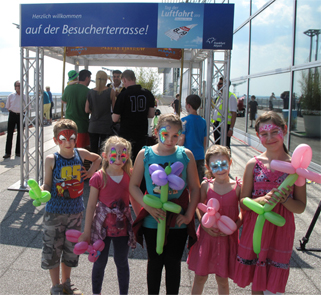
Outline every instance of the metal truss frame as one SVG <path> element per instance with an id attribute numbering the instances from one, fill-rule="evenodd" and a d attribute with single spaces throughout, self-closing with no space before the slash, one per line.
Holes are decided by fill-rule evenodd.
<path id="1" fill-rule="evenodd" d="M 30 178 L 34 178 L 39 184 L 43 184 L 44 156 L 43 112 L 43 91 L 44 87 L 43 83 L 44 71 L 44 52 L 43 48 L 36 48 L 35 53 L 26 48 L 22 47 L 20 50 L 20 61 L 21 67 L 20 74 L 21 100 L 23 102 L 22 95 L 25 95 L 27 103 L 21 103 L 21 109 L 20 124 L 21 135 L 20 142 L 21 147 L 20 168 L 20 183 L 8 188 L 9 189 L 27 191 L 27 182 Z"/>

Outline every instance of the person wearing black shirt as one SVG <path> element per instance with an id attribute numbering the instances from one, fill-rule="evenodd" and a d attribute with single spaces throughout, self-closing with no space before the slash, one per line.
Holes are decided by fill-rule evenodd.
<path id="1" fill-rule="evenodd" d="M 155 113 L 155 99 L 152 93 L 148 90 L 141 87 L 141 85 L 136 84 L 136 78 L 134 72 L 130 70 L 127 70 L 122 73 L 122 81 L 123 85 L 126 89 L 119 94 L 114 107 L 112 118 L 114 122 L 118 122 L 120 118 L 120 122 L 119 136 L 120 136 L 131 142 L 132 146 L 132 160 L 134 162 L 137 155 L 141 148 L 146 145 L 148 133 L 148 118 L 153 118 Z"/>

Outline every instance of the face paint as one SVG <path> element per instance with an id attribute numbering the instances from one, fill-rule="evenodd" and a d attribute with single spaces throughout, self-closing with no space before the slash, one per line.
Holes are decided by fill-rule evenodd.
<path id="1" fill-rule="evenodd" d="M 279 138 L 283 140 L 284 138 L 284 136 L 282 128 L 273 124 L 266 124 L 259 128 L 259 137 L 263 145 L 265 143 L 268 138 L 269 134 L 271 136 L 269 137 L 274 137 L 278 136 Z"/>
<path id="2" fill-rule="evenodd" d="M 218 160 L 214 163 L 212 162 L 210 163 L 210 167 L 211 169 L 213 174 L 218 173 L 216 172 L 220 172 L 224 170 L 228 170 L 229 166 L 228 162 L 225 160 L 222 161 Z"/>
<path id="3" fill-rule="evenodd" d="M 110 153 L 109 158 L 110 156 L 110 164 L 113 164 L 116 160 L 117 155 L 116 150 L 116 148 L 114 147 L 112 147 Z"/>
<path id="4" fill-rule="evenodd" d="M 60 131 L 57 137 L 57 139 L 59 143 L 60 144 L 61 144 L 67 140 L 69 141 L 74 140 L 74 141 L 76 140 L 76 136 L 74 130 L 67 129 Z"/>
<path id="5" fill-rule="evenodd" d="M 167 127 L 170 127 L 168 126 L 163 126 L 165 127 L 161 127 L 159 131 L 159 139 L 161 143 L 164 143 L 166 141 L 166 137 L 164 136 L 168 135 Z"/>
<path id="6" fill-rule="evenodd" d="M 125 162 L 126 162 L 128 157 L 127 153 L 127 149 L 125 148 L 124 148 L 121 155 L 121 159 L 123 164 L 125 164 Z"/>

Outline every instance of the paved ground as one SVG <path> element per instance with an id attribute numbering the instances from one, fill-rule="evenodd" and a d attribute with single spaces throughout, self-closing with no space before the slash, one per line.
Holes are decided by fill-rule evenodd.
<path id="1" fill-rule="evenodd" d="M 44 206 L 34 207 L 28 193 L 9 190 L 7 188 L 18 182 L 20 175 L 19 158 L 14 158 L 3 160 L 1 156 L 0 165 L 1 182 L 0 187 L 0 219 L 1 223 L 0 232 L 0 294 L 12 295 L 23 294 L 49 294 L 50 283 L 49 272 L 41 269 L 40 264 L 42 237 L 41 230 L 42 216 L 44 212 Z M 305 213 L 296 216 L 296 232 L 293 255 L 292 254 L 290 275 L 285 294 L 321 294 L 320 272 L 321 268 L 321 252 L 298 252 L 295 247 L 299 246 L 299 242 L 305 235 L 320 201 L 320 185 L 310 183 L 307 187 L 308 195 L 308 203 Z M 131 274 L 129 294 L 147 294 L 146 281 L 146 250 L 139 246 L 134 251 L 130 252 L 129 259 Z M 259 152 L 232 138 L 233 163 L 231 175 L 242 177 L 246 162 Z M 87 255 L 83 253 L 80 257 L 79 267 L 72 272 L 72 280 L 86 295 L 91 294 L 91 282 L 90 278 L 92 265 L 87 259 Z M 107 265 L 103 289 L 103 294 L 118 294 L 118 290 L 115 266 L 112 257 Z M 186 262 L 187 251 L 185 251 L 182 264 L 182 274 L 180 294 L 190 294 L 194 273 L 188 270 Z M 319 218 L 311 235 L 307 248 L 321 248 L 321 218 Z M 52 126 L 45 126 L 44 131 L 44 151 L 46 155 L 57 150 L 52 140 Z M 217 294 L 217 289 L 214 276 L 210 276 L 204 290 L 204 294 Z M 230 282 L 231 294 L 250 294 L 250 288 L 240 289 L 232 282 Z M 4 149 L 6 136 L 2 135 L 0 139 L 0 156 L 4 155 Z M 85 204 L 87 203 L 89 190 L 88 183 L 86 181 L 84 193 Z M 162 104 L 160 108 L 163 113 L 172 112 L 172 108 Z M 166 294 L 163 278 L 161 294 Z"/>

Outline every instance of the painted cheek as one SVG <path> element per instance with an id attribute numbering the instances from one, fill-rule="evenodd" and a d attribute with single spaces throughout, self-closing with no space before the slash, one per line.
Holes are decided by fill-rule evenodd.
<path id="1" fill-rule="evenodd" d="M 264 144 L 265 146 L 267 139 L 266 137 L 259 136 L 260 140 L 263 146 Z"/>
<path id="2" fill-rule="evenodd" d="M 159 139 L 161 143 L 164 143 L 166 140 L 165 136 L 167 133 L 167 129 L 164 127 L 162 127 L 159 132 Z"/>

